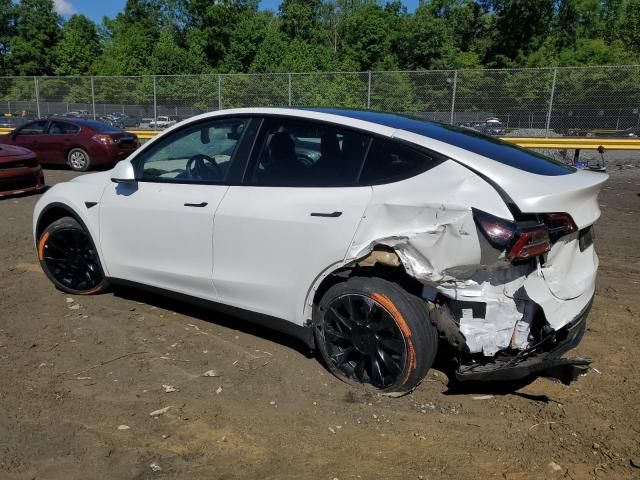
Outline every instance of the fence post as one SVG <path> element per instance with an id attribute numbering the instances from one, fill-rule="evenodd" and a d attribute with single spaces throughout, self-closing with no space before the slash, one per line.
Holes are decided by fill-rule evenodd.
<path id="1" fill-rule="evenodd" d="M 372 75 L 371 71 L 368 71 L 368 79 L 367 98 L 367 109 L 370 109 L 371 91 L 372 79 Z"/>
<path id="2" fill-rule="evenodd" d="M 39 119 L 41 116 L 40 106 L 39 91 L 39 83 L 38 79 L 35 75 L 34 78 L 34 82 L 35 94 L 37 110 L 37 115 Z"/>
<path id="3" fill-rule="evenodd" d="M 218 78 L 218 110 L 222 110 L 222 104 L 223 106 L 222 99 L 222 77 L 219 73 Z"/>
<path id="4" fill-rule="evenodd" d="M 288 73 L 288 105 L 291 106 L 292 104 L 292 74 L 290 73 Z"/>
<path id="5" fill-rule="evenodd" d="M 551 91 L 548 111 L 546 120 L 545 133 L 545 139 L 548 135 L 551 119 L 554 100 L 556 84 L 557 71 L 557 67 L 554 67 L 553 72 Z"/>
<path id="6" fill-rule="evenodd" d="M 450 122 L 453 125 L 455 122 L 455 105 L 456 101 L 457 85 L 458 70 L 454 70 L 454 75 L 452 93 L 452 101 L 451 105 Z"/>
<path id="7" fill-rule="evenodd" d="M 96 120 L 96 113 L 95 98 L 94 81 L 94 77 L 92 76 L 90 77 L 91 89 L 92 102 L 93 114 L 93 119 Z"/>
<path id="8" fill-rule="evenodd" d="M 157 90 L 156 79 L 156 75 L 153 75 L 153 101 L 154 121 L 154 128 L 158 129 L 157 128 Z"/>

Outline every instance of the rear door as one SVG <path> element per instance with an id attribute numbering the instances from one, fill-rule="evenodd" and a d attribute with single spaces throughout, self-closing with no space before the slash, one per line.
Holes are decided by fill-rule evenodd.
<path id="1" fill-rule="evenodd" d="M 58 164 L 62 165 L 67 163 L 67 155 L 70 149 L 77 145 L 76 139 L 80 131 L 80 127 L 68 122 L 57 120 L 52 120 L 48 129 L 48 133 L 41 138 L 41 142 L 43 147 L 45 159 L 48 163 Z"/>
<path id="2" fill-rule="evenodd" d="M 231 185 L 216 214 L 214 225 L 214 283 L 221 302 L 298 323 L 303 323 L 302 314 L 307 293 L 316 278 L 327 268 L 343 260 L 371 196 L 371 187 L 356 187 L 355 181 L 370 141 L 369 137 L 355 132 L 298 119 L 293 120 L 275 118 L 266 120 L 257 139 L 243 185 Z"/>

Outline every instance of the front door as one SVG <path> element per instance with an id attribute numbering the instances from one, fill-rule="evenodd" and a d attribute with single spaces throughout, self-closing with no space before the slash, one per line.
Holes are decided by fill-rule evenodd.
<path id="1" fill-rule="evenodd" d="M 241 118 L 202 121 L 171 133 L 139 153 L 133 161 L 138 181 L 134 184 L 111 184 L 104 192 L 100 208 L 100 241 L 106 268 L 109 276 L 209 299 L 216 299 L 212 278 L 213 258 L 213 229 L 214 215 L 227 190 L 234 164 L 249 120 Z"/>
<path id="2" fill-rule="evenodd" d="M 47 154 L 41 139 L 46 135 L 48 124 L 48 120 L 38 120 L 36 121 L 30 122 L 19 128 L 16 133 L 14 143 L 20 146 L 27 148 L 35 153 L 39 160 L 46 164 Z"/>
<path id="3" fill-rule="evenodd" d="M 357 187 L 355 183 L 369 140 L 368 136 L 334 127 L 314 124 L 305 120 L 270 119 L 266 121 L 255 143 L 254 154 L 242 186 L 231 186 L 216 213 L 214 227 L 214 283 L 221 302 L 298 323 L 303 323 L 304 300 L 315 279 L 328 267 L 343 261 L 372 193 L 371 186 Z"/>

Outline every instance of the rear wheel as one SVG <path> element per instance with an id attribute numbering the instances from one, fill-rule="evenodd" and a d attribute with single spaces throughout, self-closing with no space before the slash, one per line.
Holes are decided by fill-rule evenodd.
<path id="1" fill-rule="evenodd" d="M 71 294 L 92 294 L 104 291 L 108 286 L 108 282 L 104 276 L 97 253 L 89 235 L 83 228 L 78 221 L 71 217 L 64 217 L 48 225 L 42 234 L 38 242 L 38 256 L 41 266 L 45 273 L 58 289 Z"/>
<path id="2" fill-rule="evenodd" d="M 398 396 L 409 392 L 419 384 L 433 363 L 437 349 L 437 332 L 429 320 L 429 312 L 424 301 L 410 294 L 398 285 L 380 278 L 352 277 L 346 281 L 333 286 L 325 293 L 314 311 L 314 321 L 317 346 L 329 370 L 340 378 L 350 383 L 368 384 L 386 394 Z"/>
<path id="3" fill-rule="evenodd" d="M 68 154 L 68 163 L 71 168 L 76 171 L 87 171 L 90 167 L 90 158 L 87 152 L 80 148 L 73 148 Z"/>

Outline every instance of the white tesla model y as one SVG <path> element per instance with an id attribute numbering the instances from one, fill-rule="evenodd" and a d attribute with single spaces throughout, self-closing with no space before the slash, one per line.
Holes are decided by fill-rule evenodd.
<path id="1" fill-rule="evenodd" d="M 569 383 L 588 366 L 589 359 L 561 357 L 580 341 L 594 293 L 598 261 L 593 244 L 593 226 L 600 214 L 597 197 L 607 175 L 576 169 L 474 131 L 393 114 L 331 109 L 250 108 L 221 111 L 198 116 L 173 126 L 107 172 L 85 175 L 53 187 L 39 200 L 33 216 L 37 255 L 45 272 L 58 289 L 74 294 L 98 293 L 117 283 L 159 290 L 294 334 L 318 350 L 331 372 L 348 381 L 372 385 L 384 393 L 399 395 L 414 389 L 432 365 L 439 345 L 454 359 L 457 380 L 511 380 L 543 375 Z"/>

